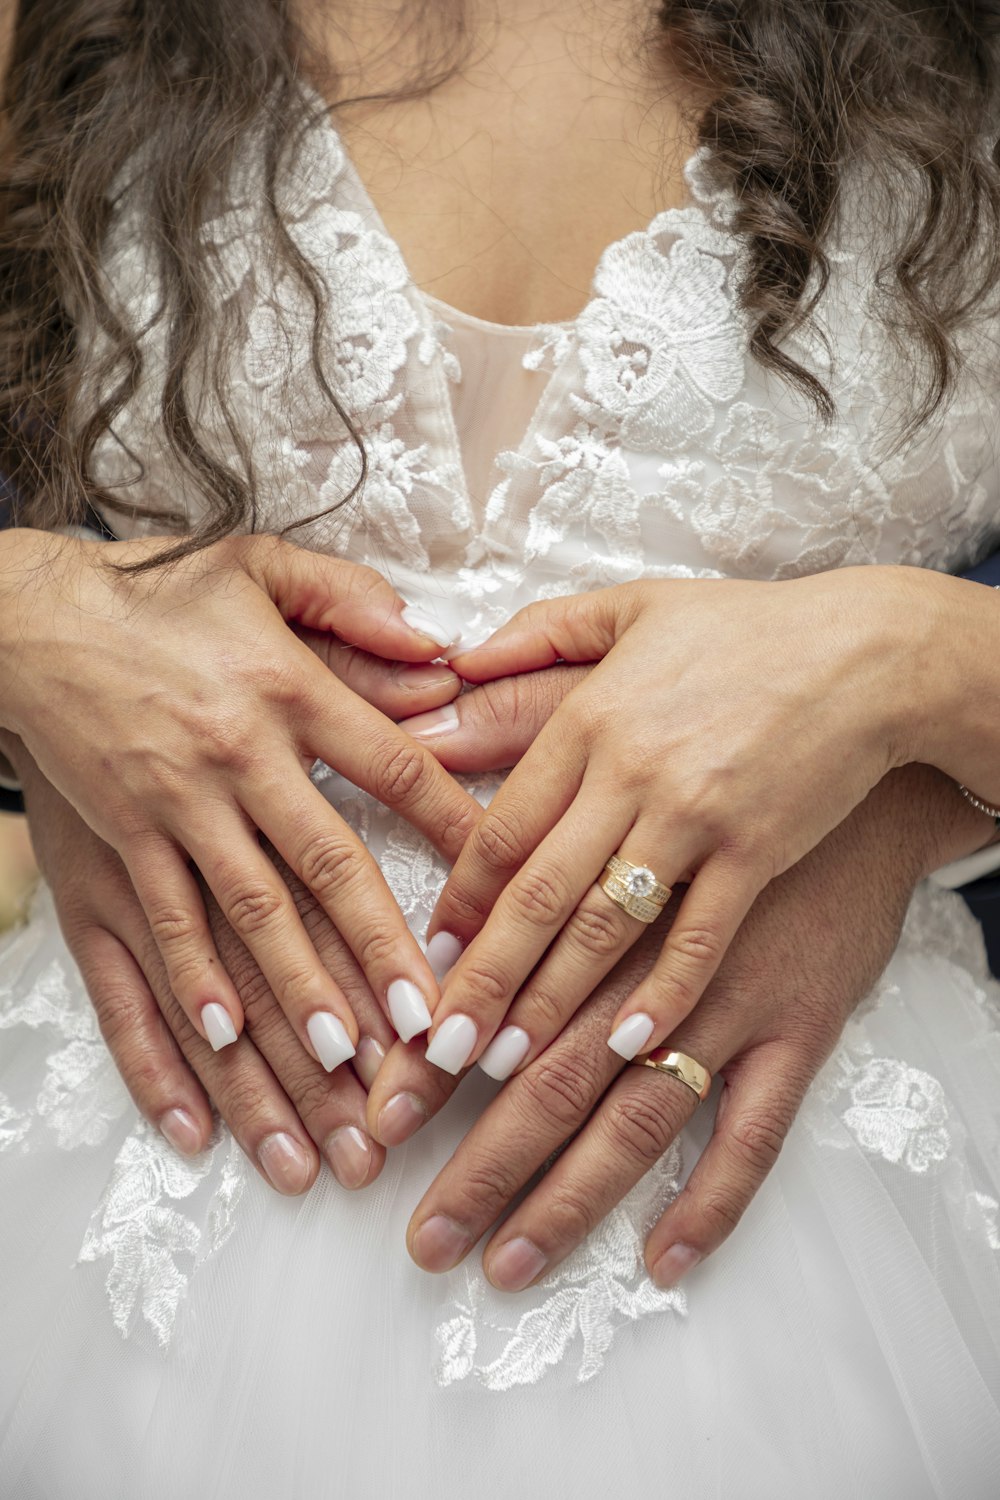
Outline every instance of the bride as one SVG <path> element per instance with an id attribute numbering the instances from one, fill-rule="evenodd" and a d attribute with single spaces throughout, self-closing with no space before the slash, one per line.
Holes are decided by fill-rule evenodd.
<path id="1" fill-rule="evenodd" d="M 827 6 L 771 0 L 470 0 L 457 4 L 23 0 L 5 8 L 0 468 L 17 495 L 19 525 L 0 537 L 1 747 L 23 792 L 46 886 L 0 953 L 0 1486 L 9 1500 L 358 1496 L 859 1496 L 987 1500 L 1000 1467 L 1000 1003 L 973 919 L 926 875 L 995 838 L 1000 821 L 1000 602 L 952 574 L 1000 542 L 1000 172 L 995 161 L 996 8 L 870 0 Z"/>

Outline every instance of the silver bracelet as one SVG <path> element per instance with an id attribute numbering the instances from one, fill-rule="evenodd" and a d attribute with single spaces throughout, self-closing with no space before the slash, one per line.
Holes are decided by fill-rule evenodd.
<path id="1" fill-rule="evenodd" d="M 996 825 L 1000 828 L 1000 809 L 985 802 L 972 793 L 966 786 L 958 783 L 958 789 L 965 799 L 980 812 L 994 819 Z"/>

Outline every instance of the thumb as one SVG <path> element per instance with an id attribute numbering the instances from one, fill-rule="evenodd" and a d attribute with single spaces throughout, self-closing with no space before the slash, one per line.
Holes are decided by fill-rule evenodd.
<path id="1" fill-rule="evenodd" d="M 465 679 L 476 682 L 550 666 L 557 661 L 593 663 L 603 658 L 637 615 L 641 606 L 640 583 L 631 583 L 597 591 L 535 602 L 519 611 L 484 644 L 471 650 L 449 653 L 449 664 Z"/>
<path id="2" fill-rule="evenodd" d="M 439 621 L 425 608 L 414 609 L 405 604 L 386 579 L 374 569 L 299 547 L 274 536 L 257 536 L 236 539 L 239 562 L 247 574 L 268 595 L 286 620 L 314 630 L 335 633 L 341 640 L 384 658 L 402 661 L 425 661 L 438 657 L 454 640 L 457 633 Z"/>
<path id="3" fill-rule="evenodd" d="M 569 692 L 586 678 L 591 668 L 580 666 L 557 666 L 544 671 L 490 681 L 467 692 L 442 708 L 401 721 L 400 728 L 427 745 L 446 770 L 476 772 L 503 769 L 516 764 Z"/>

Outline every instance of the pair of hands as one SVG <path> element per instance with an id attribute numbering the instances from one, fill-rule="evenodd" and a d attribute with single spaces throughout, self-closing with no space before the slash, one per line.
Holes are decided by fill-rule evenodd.
<path id="1" fill-rule="evenodd" d="M 137 1105 L 183 1152 L 197 1152 L 210 1136 L 212 1099 L 248 1156 L 280 1192 L 297 1193 L 311 1186 L 323 1155 L 344 1187 L 361 1188 L 379 1175 L 385 1150 L 444 1103 L 457 1083 L 395 1037 L 362 980 L 345 975 L 346 946 L 318 904 L 278 861 L 320 957 L 348 988 L 369 1042 L 349 1067 L 327 1075 L 303 1050 L 258 967 L 210 900 L 212 930 L 245 1009 L 246 1028 L 237 1046 L 215 1053 L 193 1028 L 171 991 L 157 948 L 122 863 L 29 763 L 21 765 L 39 858 L 53 888 L 67 939 L 84 973 L 108 1044 Z M 725 1079 L 713 1140 L 687 1186 L 648 1237 L 647 1262 L 661 1285 L 673 1280 L 728 1235 L 766 1174 L 808 1084 L 838 1036 L 844 1020 L 889 959 L 913 885 L 928 867 L 983 830 L 956 805 L 954 789 L 934 771 L 913 767 L 891 774 L 852 816 L 758 898 L 680 1040 Z M 410 1252 L 428 1271 L 454 1264 L 493 1223 L 552 1153 L 574 1141 L 487 1246 L 486 1273 L 501 1289 L 519 1288 L 559 1263 L 662 1153 L 696 1107 L 693 1094 L 661 1075 L 626 1067 L 601 1041 L 610 1017 L 651 963 L 663 936 L 657 924 L 614 969 L 551 1047 L 502 1090 L 423 1198 L 410 1223 Z M 453 768 L 486 769 L 516 761 L 581 673 L 569 667 L 477 688 L 457 701 L 459 723 L 440 750 Z M 378 1067 L 387 1049 L 399 1087 Z M 419 1101 L 412 1110 L 391 1105 L 399 1097 Z"/>

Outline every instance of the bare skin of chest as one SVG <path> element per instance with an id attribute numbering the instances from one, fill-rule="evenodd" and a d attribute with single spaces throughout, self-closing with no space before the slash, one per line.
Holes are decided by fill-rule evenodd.
<path id="1" fill-rule="evenodd" d="M 339 106 L 334 119 L 355 165 L 418 287 L 483 320 L 514 325 L 571 318 L 584 306 L 602 249 L 685 198 L 682 168 L 694 145 L 691 115 L 653 22 L 652 0 L 549 0 L 465 0 L 467 38 L 457 72 L 422 97 Z M 337 7 L 337 26 L 312 14 L 307 30 L 318 54 L 334 61 L 338 99 L 387 90 L 433 75 L 435 61 L 454 62 L 442 41 L 456 36 L 452 4 L 436 6 L 430 37 L 410 0 L 371 5 L 355 0 Z"/>

